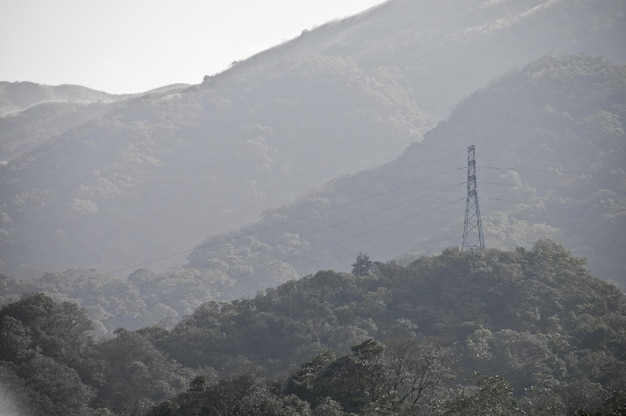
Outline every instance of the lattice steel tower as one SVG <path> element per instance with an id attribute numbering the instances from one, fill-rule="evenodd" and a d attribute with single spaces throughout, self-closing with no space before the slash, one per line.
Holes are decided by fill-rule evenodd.
<path id="1" fill-rule="evenodd" d="M 484 248 L 484 242 L 477 190 L 475 152 L 475 148 L 472 144 L 468 149 L 467 180 L 467 193 L 463 237 L 461 251 L 472 250 L 480 250 Z"/>

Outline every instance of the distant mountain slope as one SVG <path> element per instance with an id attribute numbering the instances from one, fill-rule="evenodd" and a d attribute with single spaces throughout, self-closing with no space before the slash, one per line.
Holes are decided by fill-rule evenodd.
<path id="1" fill-rule="evenodd" d="M 34 149 L 48 140 L 101 116 L 111 110 L 119 102 L 130 98 L 134 95 L 113 95 L 88 89 L 83 87 L 71 85 L 49 86 L 25 82 L 14 83 L 0 82 L 0 161 L 6 162 Z M 184 84 L 163 87 L 143 94 L 160 94 L 187 88 Z"/>
<path id="2" fill-rule="evenodd" d="M 23 274 L 67 267 L 95 267 L 103 271 L 130 270 L 145 265 L 160 270 L 184 262 L 184 253 L 206 236 L 233 228 L 257 218 L 260 212 L 287 202 L 338 175 L 370 168 L 396 157 L 408 144 L 422 140 L 421 135 L 449 113 L 455 102 L 502 73 L 552 51 L 559 52 L 599 51 L 620 62 L 626 58 L 624 50 L 615 39 L 623 39 L 625 3 L 621 0 L 488 2 L 476 1 L 393 0 L 357 16 L 303 33 L 301 37 L 242 61 L 229 70 L 188 89 L 161 92 L 123 100 L 101 115 L 80 120 L 66 132 L 12 161 L 0 171 L 1 238 L 0 245 L 0 272 Z M 28 133 L 20 143 L 36 142 L 38 125 L 55 134 L 67 127 L 37 120 L 31 125 L 14 129 Z M 36 102 L 41 93 L 36 91 L 23 101 L 9 100 L 16 109 Z"/>
<path id="3" fill-rule="evenodd" d="M 31 82 L 10 82 L 0 81 L 0 116 L 13 112 L 20 111 L 37 104 L 48 102 L 84 103 L 111 102 L 124 97 L 125 96 L 115 95 L 93 90 L 88 88 L 76 85 L 66 85 L 54 86 L 42 85 Z"/>
<path id="4" fill-rule="evenodd" d="M 410 146 L 399 158 L 377 168 L 337 178 L 316 191 L 284 207 L 266 211 L 259 222 L 219 235 L 212 235 L 190 253 L 188 266 L 158 273 L 143 268 L 132 273 L 127 278 L 113 279 L 94 270 L 74 270 L 46 274 L 38 278 L 21 282 L 0 277 L 5 302 L 17 293 L 42 291 L 82 304 L 102 333 L 119 327 L 138 328 L 159 321 L 167 324 L 193 312 L 202 302 L 253 296 L 259 292 L 321 269 L 349 270 L 360 250 L 376 262 L 394 258 L 403 266 L 422 255 L 436 253 L 461 243 L 466 189 L 466 151 L 469 144 L 477 146 L 478 190 L 484 224 L 486 244 L 490 248 L 530 247 L 536 240 L 549 237 L 571 246 L 576 255 L 587 257 L 595 275 L 626 287 L 623 257 L 626 205 L 626 164 L 624 127 L 626 112 L 626 68 L 597 57 L 581 56 L 545 57 L 516 72 L 512 72 L 461 102 L 449 119 L 428 133 L 423 142 Z"/>
<path id="5" fill-rule="evenodd" d="M 285 277 L 286 268 L 304 275 L 324 267 L 348 271 L 358 251 L 366 252 L 372 259 L 385 259 L 413 253 L 430 253 L 461 243 L 466 189 L 466 148 L 473 143 L 477 148 L 478 188 L 487 246 L 501 248 L 527 245 L 539 238 L 552 237 L 570 246 L 577 255 L 588 257 L 592 268 L 598 276 L 626 285 L 626 267 L 621 249 L 626 243 L 626 67 L 612 64 L 603 58 L 579 56 L 545 57 L 473 94 L 457 106 L 450 118 L 428 133 L 422 143 L 412 145 L 397 159 L 381 167 L 331 181 L 319 191 L 283 208 L 267 211 L 260 222 L 225 235 L 208 238 L 191 253 L 188 267 L 212 270 L 234 270 L 229 274 L 240 281 L 249 294 Z"/>
<path id="6" fill-rule="evenodd" d="M 294 56 L 311 55 L 334 56 L 352 56 L 364 70 L 385 70 L 400 76 L 403 83 L 412 89 L 417 105 L 445 117 L 459 100 L 509 70 L 522 67 L 543 55 L 551 53 L 556 55 L 576 53 L 603 55 L 618 62 L 626 62 L 626 50 L 620 40 L 626 38 L 626 7 L 621 0 L 523 0 L 519 1 L 469 0 L 391 0 L 369 11 L 338 22 L 332 22 L 315 30 L 303 32 L 300 37 L 280 47 L 264 52 L 239 65 L 251 72 L 271 68 L 273 64 L 284 65 Z"/>
<path id="7" fill-rule="evenodd" d="M 335 175 L 389 159 L 410 141 L 418 137 L 419 126 L 425 131 L 428 118 L 415 107 L 404 88 L 392 79 L 378 77 L 376 82 L 349 59 L 336 58 L 305 79 L 286 82 L 294 88 L 278 92 L 284 79 L 266 79 L 263 92 L 249 93 L 243 80 L 234 92 L 225 87 L 219 91 L 203 86 L 177 92 L 145 95 L 118 102 L 103 115 L 65 133 L 4 166 L 0 183 L 0 198 L 4 204 L 4 240 L 2 256 L 7 272 L 18 273 L 22 270 L 86 266 L 111 271 L 189 248 L 210 232 L 223 231 L 254 219 L 262 210 L 290 200 L 294 196 Z M 326 70 L 336 66 L 339 71 L 333 76 Z M 302 68 L 311 68 L 303 62 Z"/>
<path id="8" fill-rule="evenodd" d="M 126 96 L 108 94 L 75 85 L 50 86 L 37 84 L 30 82 L 0 82 L 0 162 L 7 162 L 31 150 L 44 143 L 49 139 L 65 132 L 103 114 L 111 103 L 126 98 Z"/>
<path id="9" fill-rule="evenodd" d="M 48 140 L 105 113 L 109 107 L 110 103 L 85 103 L 58 101 L 49 101 L 34 105 L 22 110 L 0 117 L 0 160 L 6 162 L 34 149 Z"/>

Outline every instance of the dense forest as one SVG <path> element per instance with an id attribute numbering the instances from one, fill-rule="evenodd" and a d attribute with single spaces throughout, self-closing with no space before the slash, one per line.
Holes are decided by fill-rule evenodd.
<path id="1" fill-rule="evenodd" d="M 0 374 L 4 406 L 11 414 L 42 415 L 399 415 L 419 414 L 436 415 L 482 414 L 487 415 L 626 415 L 626 297 L 619 289 L 590 275 L 582 260 L 550 240 L 540 240 L 531 249 L 464 251 L 454 248 L 406 262 L 375 262 L 362 252 L 353 264 L 352 273 L 324 271 L 268 289 L 254 297 L 227 302 L 206 302 L 170 330 L 158 325 L 131 331 L 119 328 L 111 338 L 94 339 L 91 322 L 81 308 L 70 302 L 56 302 L 44 294 L 28 294 L 0 308 Z"/>

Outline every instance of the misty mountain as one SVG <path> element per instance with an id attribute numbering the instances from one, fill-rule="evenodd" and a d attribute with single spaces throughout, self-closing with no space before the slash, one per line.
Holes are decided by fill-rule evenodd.
<path id="1" fill-rule="evenodd" d="M 46 273 L 33 279 L 17 280 L 0 276 L 1 304 L 16 294 L 43 291 L 60 299 L 80 303 L 103 335 L 121 326 L 134 329 L 158 322 L 168 327 L 208 300 L 228 300 L 252 296 L 266 289 L 320 270 L 350 271 L 358 252 L 364 252 L 375 262 L 393 259 L 400 265 L 461 244 L 465 206 L 468 145 L 476 145 L 478 191 L 487 248 L 530 247 L 535 241 L 548 238 L 567 244 L 579 256 L 586 257 L 595 275 L 624 287 L 624 270 L 626 170 L 624 119 L 626 112 L 626 68 L 599 57 L 579 55 L 560 57 L 547 56 L 506 75 L 463 100 L 448 119 L 426 134 L 424 141 L 409 146 L 401 156 L 383 166 L 336 178 L 287 206 L 266 210 L 259 222 L 208 238 L 190 252 L 187 266 L 158 273 L 143 267 L 124 278 L 114 278 L 93 270 L 73 270 Z"/>
<path id="2" fill-rule="evenodd" d="M 93 90 L 88 88 L 76 85 L 66 85 L 54 86 L 42 85 L 31 82 L 10 82 L 0 81 L 0 115 L 3 116 L 7 114 L 21 111 L 38 104 L 51 102 L 80 103 L 84 104 L 101 102 L 105 103 L 112 102 L 125 97 L 124 95 L 115 95 Z"/>
<path id="3" fill-rule="evenodd" d="M 113 95 L 74 85 L 48 86 L 25 82 L 8 83 L 0 81 L 0 160 L 5 162 L 18 157 L 57 136 L 103 115 L 119 102 L 142 94 Z M 175 89 L 182 89 L 186 85 L 180 84 L 160 88 L 148 93 L 169 92 Z"/>
<path id="4" fill-rule="evenodd" d="M 224 235 L 209 237 L 189 255 L 189 268 L 227 272 L 248 290 L 247 295 L 290 276 L 313 273 L 321 268 L 349 271 L 358 252 L 366 252 L 372 259 L 411 258 L 461 244 L 465 206 L 467 146 L 476 145 L 478 192 L 487 247 L 510 248 L 530 245 L 539 238 L 551 238 L 564 243 L 578 255 L 588 257 L 591 269 L 598 276 L 626 286 L 623 248 L 626 243 L 626 133 L 626 67 L 613 64 L 603 58 L 577 55 L 561 57 L 547 56 L 503 77 L 468 97 L 459 104 L 449 118 L 427 133 L 423 142 L 411 145 L 400 157 L 380 167 L 335 179 L 320 190 L 284 207 L 265 212 L 259 222 Z"/>
<path id="5" fill-rule="evenodd" d="M 365 70 L 385 70 L 393 73 L 401 79 L 403 84 L 410 87 L 417 105 L 435 112 L 438 116 L 446 117 L 459 100 L 509 70 L 522 67 L 545 54 L 583 53 L 606 56 L 618 62 L 626 60 L 626 49 L 620 44 L 626 35 L 626 26 L 623 2 L 612 0 L 586 1 L 525 0 L 521 1 L 495 0 L 455 0 L 443 2 L 434 0 L 391 0 L 369 11 L 341 21 L 331 23 L 311 31 L 304 31 L 300 37 L 285 45 L 263 53 L 245 62 L 252 73 L 260 66 L 267 67 L 298 55 L 350 56 Z"/>
<path id="6" fill-rule="evenodd" d="M 1 303 L 18 294 L 43 291 L 60 299 L 76 302 L 86 309 L 101 335 L 121 326 L 133 329 L 159 322 L 167 326 L 193 311 L 206 300 L 228 300 L 248 296 L 321 269 L 350 270 L 358 252 L 365 252 L 374 262 L 395 258 L 399 265 L 461 243 L 466 191 L 467 145 L 476 145 L 478 190 L 487 248 L 529 247 L 538 239 L 550 238 L 569 245 L 577 255 L 586 257 L 596 276 L 625 286 L 623 256 L 626 203 L 624 116 L 626 112 L 626 68 L 599 57 L 577 56 L 543 57 L 519 71 L 509 73 L 460 102 L 450 118 L 426 134 L 424 141 L 410 146 L 401 156 L 382 166 L 332 180 L 316 192 L 306 195 L 290 205 L 266 211 L 259 222 L 224 234 L 211 236 L 190 253 L 188 266 L 158 273 L 144 268 L 134 271 L 126 278 L 114 278 L 90 269 L 46 273 L 36 278 L 20 281 L 0 276 Z"/>
<path id="7" fill-rule="evenodd" d="M 0 167 L 1 272 L 21 275 L 68 267 L 95 267 L 104 272 L 129 271 L 146 266 L 159 270 L 182 262 L 190 247 L 207 236 L 227 231 L 258 218 L 260 212 L 289 202 L 333 177 L 377 166 L 398 156 L 407 145 L 421 140 L 422 134 L 447 115 L 458 100 L 503 73 L 550 52 L 599 52 L 619 62 L 626 58 L 618 40 L 624 38 L 624 3 L 617 0 L 595 1 L 449 2 L 393 0 L 359 15 L 303 33 L 298 38 L 235 64 L 229 71 L 205 78 L 202 84 L 184 89 L 166 90 L 120 100 L 105 109 L 94 105 L 81 117 L 72 110 L 60 106 L 48 125 L 24 108 L 42 100 L 36 92 L 27 99 L 10 98 L 5 108 L 20 110 L 24 125 L 10 127 L 27 133 L 18 143 L 42 143 Z M 53 136 L 36 139 L 37 123 Z M 64 126 L 64 112 L 77 118 Z"/>
<path id="8" fill-rule="evenodd" d="M 3 163 L 20 156 L 42 144 L 47 140 L 103 114 L 111 103 L 123 98 L 123 96 L 117 96 L 74 85 L 50 86 L 41 85 L 29 82 L 0 82 L 0 159 Z"/>

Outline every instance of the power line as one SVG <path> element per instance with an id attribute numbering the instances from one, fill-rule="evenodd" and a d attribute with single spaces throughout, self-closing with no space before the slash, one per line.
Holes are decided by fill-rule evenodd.
<path id="1" fill-rule="evenodd" d="M 465 197 L 460 198 L 432 208 L 424 211 L 419 212 L 413 215 L 396 220 L 359 233 L 335 242 L 331 243 L 297 254 L 288 257 L 283 259 L 274 259 L 271 264 L 263 266 L 259 271 L 267 270 L 272 267 L 279 264 L 286 263 L 295 259 L 336 246 L 356 238 L 396 225 L 405 221 L 445 207 L 464 200 Z M 155 305 L 161 303 L 174 299 L 174 297 L 169 297 L 147 304 L 146 307 L 150 307 Z M 243 274 L 232 276 L 230 277 L 236 279 L 242 277 L 247 274 L 241 273 Z M 186 295 L 192 293 L 193 290 L 181 294 Z M 111 316 L 116 317 L 121 316 L 121 314 Z"/>
<path id="2" fill-rule="evenodd" d="M 406 184 L 350 201 L 326 209 L 313 214 L 309 214 L 272 224 L 235 235 L 227 236 L 217 240 L 213 240 L 190 249 L 150 259 L 146 261 L 122 268 L 107 273 L 112 274 L 122 271 L 147 265 L 162 260 L 189 253 L 197 249 L 201 249 L 235 240 L 242 237 L 250 236 L 253 234 L 266 231 L 278 227 L 288 225 L 315 215 L 323 214 L 397 191 L 464 169 L 466 167 L 460 167 L 436 175 L 410 182 Z M 318 229 L 303 235 L 309 235 L 339 226 L 378 213 L 388 210 L 424 197 L 424 195 L 416 198 L 387 207 Z M 140 288 L 146 285 L 153 284 L 167 279 L 171 276 L 165 275 L 163 278 L 145 282 L 134 287 Z M 486 198 L 490 200 L 514 202 L 529 202 L 526 200 L 519 200 L 500 198 Z M 551 170 L 531 169 L 517 169 L 549 173 L 556 173 Z M 464 184 L 464 182 L 427 194 L 426 196 Z M 511 168 L 496 167 L 488 166 L 485 168 L 503 170 L 511 170 Z M 212 262 L 205 264 L 203 267 L 209 266 L 218 262 L 218 259 Z M 576 206 L 571 204 L 562 204 L 552 203 L 552 205 L 571 206 Z M 570 173 L 581 174 L 581 172 L 568 172 Z M 583 206 L 586 208 L 593 208 L 593 206 Z M 597 208 L 608 209 L 604 207 L 595 207 Z M 117 293 L 122 293 L 126 290 L 124 290 Z"/>
<path id="3" fill-rule="evenodd" d="M 197 249 L 207 248 L 214 245 L 223 244 L 234 240 L 278 227 L 294 223 L 312 216 L 323 214 L 361 202 L 397 191 L 402 190 L 415 185 L 453 173 L 466 168 L 460 167 L 435 175 L 415 181 L 361 198 L 360 198 L 320 211 L 316 214 L 309 214 L 263 227 L 216 240 L 197 246 L 192 249 L 167 255 L 108 273 L 113 274 L 125 270 L 140 267 L 161 260 L 188 253 Z M 366 217 L 384 212 L 415 201 L 465 184 L 464 182 L 438 189 L 429 193 L 378 209 L 374 211 L 354 217 L 314 230 L 302 235 L 306 236 L 337 227 Z M 162 277 L 157 279 L 144 282 L 135 285 L 136 289 L 166 280 L 170 278 L 165 272 Z M 213 264 L 217 264 L 220 261 L 216 259 L 208 263 L 200 265 L 205 268 Z M 108 296 L 112 296 L 123 293 L 129 289 L 124 289 L 119 291 L 109 293 Z M 98 275 L 86 280 L 97 279 Z M 261 250 L 252 250 L 251 253 L 259 252 Z"/>
<path id="4" fill-rule="evenodd" d="M 563 190 L 570 191 L 568 190 L 579 191 L 589 192 L 598 191 L 604 188 L 582 188 L 576 187 L 556 186 L 552 186 L 536 184 L 525 184 L 528 186 L 533 188 L 550 189 Z M 518 185 L 511 183 L 507 183 L 484 181 L 480 181 L 481 185 L 492 185 L 499 186 L 518 187 Z"/>
<path id="5" fill-rule="evenodd" d="M 150 264 L 184 255 L 194 250 L 195 248 L 178 252 L 166 254 L 160 257 L 151 258 L 143 262 L 122 267 L 109 271 L 102 272 L 104 274 L 115 274 L 133 268 L 141 267 Z M 388 168 L 386 164 L 380 167 L 367 169 L 359 173 L 370 173 L 378 170 L 387 174 L 391 172 L 405 172 L 416 168 L 412 167 L 396 167 Z M 392 192 L 448 174 L 457 170 L 463 169 L 465 167 L 459 167 L 451 171 L 442 173 L 431 177 L 422 179 L 385 191 L 380 195 Z M 198 224 L 176 230 L 172 230 L 171 234 L 179 234 L 188 231 L 206 227 L 211 225 L 215 222 Z M 99 250 L 97 252 L 81 256 L 80 259 L 85 260 L 100 256 L 107 253 L 107 250 Z M 136 239 L 133 241 L 126 241 L 122 244 L 126 247 L 136 245 L 145 244 L 146 240 L 140 240 Z M 359 200 L 357 200 L 331 208 L 330 209 L 340 208 L 371 198 L 367 196 Z M 154 230 L 148 232 L 138 233 L 138 235 L 155 234 Z M 442 163 L 436 163 L 440 160 L 434 160 L 433 162 L 440 165 L 447 160 L 441 160 Z M 288 222 L 294 222 L 302 218 L 294 218 Z M 213 234 L 222 234 L 218 232 Z M 326 182 L 331 183 L 332 181 Z"/>
<path id="6" fill-rule="evenodd" d="M 154 258 L 110 272 L 112 274 L 131 269 L 141 267 L 162 260 L 189 253 L 197 249 L 201 249 L 224 243 L 279 227 L 288 225 L 310 217 L 328 213 L 337 210 L 368 200 L 406 189 L 417 184 L 423 183 L 458 171 L 467 168 L 463 166 L 435 175 L 417 180 L 392 188 L 336 205 L 323 210 L 290 219 L 221 238 L 212 240 L 194 247 L 194 248 Z M 278 264 L 284 263 L 346 242 L 350 240 L 391 226 L 460 201 L 467 198 L 464 197 L 437 207 L 372 228 L 338 241 L 321 246 L 280 260 L 278 259 L 260 269 L 260 271 L 266 270 Z M 392 209 L 416 200 L 467 183 L 463 182 L 405 201 L 394 204 L 371 212 L 320 228 L 304 235 L 309 235 L 346 224 L 366 217 Z M 481 166 L 481 168 L 499 170 L 516 170 L 555 174 L 597 175 L 624 176 L 618 173 L 597 173 L 566 171 L 558 171 L 542 169 L 530 169 L 508 168 L 488 166 Z M 122 293 L 132 289 L 139 288 L 165 280 L 172 277 L 166 274 L 162 278 L 137 284 L 132 288 L 110 293 L 109 296 Z M 491 200 L 528 203 L 528 200 L 520 200 L 500 198 L 486 198 Z M 553 203 L 541 201 L 546 204 L 574 207 L 578 205 Z M 145 306 L 151 306 L 172 299 L 165 298 Z M 592 208 L 611 209 L 604 207 L 580 205 L 584 208 Z M 245 274 L 228 276 L 235 279 Z M 102 276 L 99 275 L 86 280 L 90 280 Z M 109 317 L 114 318 L 122 314 Z M 205 265 L 209 266 L 214 263 Z"/>
<path id="7" fill-rule="evenodd" d="M 371 199 L 411 187 L 412 186 L 450 174 L 465 168 L 466 167 L 458 167 L 439 174 L 424 178 L 393 188 L 340 204 L 315 213 L 307 214 L 284 221 L 269 225 L 249 231 L 243 232 L 236 235 L 228 236 L 218 240 L 213 240 L 203 243 L 192 248 L 149 259 L 145 261 L 113 270 L 102 274 L 116 274 L 123 271 L 138 268 L 160 261 L 165 260 L 185 254 L 191 253 L 192 251 L 223 243 L 243 237 L 249 236 L 255 233 L 267 231 L 279 227 L 291 224 L 313 216 L 322 214 L 343 208 Z"/>
<path id="8" fill-rule="evenodd" d="M 331 229 L 374 215 L 379 214 L 416 201 L 429 196 L 451 189 L 458 187 L 465 184 L 465 182 L 463 182 L 446 187 L 406 200 L 390 205 L 384 207 L 367 213 L 331 224 L 302 234 L 305 237 L 327 230 Z M 251 250 L 252 254 L 260 250 Z M 204 267 L 213 263 L 202 265 Z M 249 236 L 253 233 L 248 233 L 247 236 Z M 326 211 L 332 210 L 330 209 Z"/>
<path id="9" fill-rule="evenodd" d="M 440 193 L 446 190 L 452 189 L 465 184 L 465 181 L 460 183 L 456 184 L 425 194 L 395 204 L 389 205 L 371 212 L 367 213 L 336 223 L 317 229 L 303 235 L 308 235 L 313 234 L 330 229 L 343 225 L 374 215 L 414 202 L 418 200 L 435 194 Z"/>
<path id="10" fill-rule="evenodd" d="M 592 209 L 613 210 L 617 207 L 604 207 L 596 205 L 584 205 L 564 203 L 540 200 L 534 201 L 514 199 L 502 198 L 488 197 L 484 198 L 488 200 L 512 202 L 528 204 L 536 202 L 537 203 L 541 203 L 547 205 L 551 205 L 568 207 Z M 626 208 L 618 208 L 619 211 L 626 211 Z"/>
<path id="11" fill-rule="evenodd" d="M 227 241 L 251 235 L 251 234 L 265 231 L 297 222 L 312 216 L 321 214 L 353 205 L 363 201 L 407 188 L 460 170 L 465 169 L 465 167 L 460 167 L 436 175 L 410 182 L 406 184 L 384 191 L 361 198 L 320 211 L 315 214 L 308 214 L 285 221 L 252 230 L 253 231 L 227 236 L 221 239 L 211 241 L 194 246 L 193 248 L 171 253 L 161 256 L 151 258 L 144 261 L 115 269 L 111 271 L 106 271 L 101 274 L 116 274 L 127 270 L 140 268 L 161 261 L 166 260 L 190 253 L 195 250 L 204 248 L 208 245 L 221 244 Z M 492 166 L 482 166 L 481 164 L 480 169 L 528 171 L 533 172 L 565 174 L 588 175 L 625 176 L 620 173 L 596 173 L 576 171 L 559 171 L 546 169 L 524 168 L 512 168 Z M 103 252 L 90 255 L 86 258 L 94 257 L 103 253 Z M 554 187 L 556 190 L 561 188 Z"/>
<path id="12" fill-rule="evenodd" d="M 483 166 L 481 164 L 481 169 L 501 170 L 512 171 L 516 171 L 539 172 L 543 173 L 564 174 L 578 175 L 591 176 L 619 176 L 626 177 L 626 173 L 608 172 L 587 172 L 579 171 L 559 170 L 549 169 L 529 168 L 505 167 Z"/>

